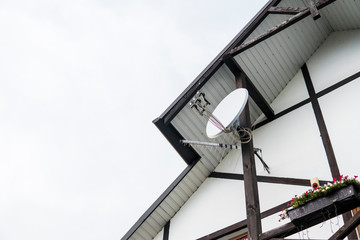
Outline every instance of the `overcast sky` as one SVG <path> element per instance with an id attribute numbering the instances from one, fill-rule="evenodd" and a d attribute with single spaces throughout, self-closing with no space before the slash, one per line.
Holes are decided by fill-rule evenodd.
<path id="1" fill-rule="evenodd" d="M 120 239 L 186 166 L 184 162 L 152 123 L 175 99 L 261 8 L 268 1 L 212 0 L 127 0 L 1 0 L 0 8 L 0 240 L 28 240 Z"/>

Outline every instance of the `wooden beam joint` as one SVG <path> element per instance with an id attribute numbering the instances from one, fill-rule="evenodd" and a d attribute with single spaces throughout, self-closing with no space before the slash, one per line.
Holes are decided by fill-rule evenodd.
<path id="1" fill-rule="evenodd" d="M 310 15 L 316 20 L 316 19 L 320 18 L 319 9 L 320 9 L 335 1 L 336 0 L 321 0 L 317 3 L 313 0 L 306 0 L 308 3 L 308 8 L 288 8 L 286 11 L 286 8 L 273 7 L 269 8 L 268 12 L 273 12 L 287 14 L 296 14 L 279 24 L 271 28 L 267 31 L 252 39 L 237 46 L 230 50 L 229 49 L 228 55 L 234 56 L 246 50 L 267 39 L 279 32 L 289 27 L 299 21 Z"/>
<path id="2" fill-rule="evenodd" d="M 321 17 L 318 9 L 316 5 L 315 0 L 306 0 L 310 11 L 311 15 L 315 21 L 316 20 L 319 19 Z"/>
<path id="3" fill-rule="evenodd" d="M 238 46 L 230 50 L 228 54 L 234 56 L 248 49 L 265 40 L 269 38 L 279 32 L 285 29 L 298 21 L 299 21 L 304 18 L 310 14 L 309 10 L 308 9 L 301 12 L 300 12 L 286 20 L 279 24 L 271 28 L 265 32 L 254 38 L 246 42 L 245 42 Z"/>

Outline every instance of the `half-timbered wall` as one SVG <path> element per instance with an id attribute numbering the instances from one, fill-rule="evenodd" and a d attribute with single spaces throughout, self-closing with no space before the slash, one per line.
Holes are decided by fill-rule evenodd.
<path id="1" fill-rule="evenodd" d="M 221 229 L 246 218 L 245 201 L 243 193 L 243 181 L 217 179 L 215 178 L 208 178 L 201 186 L 198 190 L 171 221 L 170 240 L 195 239 L 199 238 L 218 229 Z"/>
<path id="2" fill-rule="evenodd" d="M 310 102 L 263 126 L 254 131 L 254 147 L 261 148 L 263 152 L 263 158 L 270 167 L 270 175 L 263 169 L 261 163 L 255 158 L 258 175 L 267 176 L 309 179 L 316 177 L 322 180 L 333 180 L 312 105 Z M 246 219 L 246 214 L 243 181 L 215 178 L 208 178 L 170 221 L 169 240 L 187 240 L 200 238 L 240 221 Z M 340 87 L 327 92 L 318 99 L 329 134 L 341 174 L 353 176 L 360 173 L 360 161 L 357 154 L 360 144 L 360 128 L 359 124 L 360 114 L 360 82 L 358 78 Z M 360 31 L 333 32 L 328 38 L 306 63 L 316 94 L 322 91 L 360 71 Z M 259 182 L 260 209 L 264 211 L 289 200 L 296 194 L 301 194 L 310 187 L 296 186 L 285 184 L 278 184 Z M 271 105 L 276 114 L 310 97 L 300 70 L 292 80 L 274 101 Z M 343 224 L 341 216 L 325 223 L 317 225 L 302 233 L 293 235 L 292 238 L 304 237 L 317 238 L 327 238 Z M 216 167 L 215 172 L 236 173 L 242 174 L 241 150 L 232 150 L 222 162 Z M 262 230 L 267 231 L 286 222 L 278 222 L 279 216 L 275 214 L 262 220 Z M 155 239 L 160 240 L 164 238 L 162 230 Z"/>

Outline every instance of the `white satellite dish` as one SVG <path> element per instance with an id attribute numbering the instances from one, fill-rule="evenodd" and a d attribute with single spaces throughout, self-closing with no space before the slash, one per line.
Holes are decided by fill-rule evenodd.
<path id="1" fill-rule="evenodd" d="M 233 91 L 224 98 L 218 105 L 212 114 L 222 125 L 226 130 L 230 130 L 233 125 L 238 119 L 246 104 L 248 99 L 248 93 L 247 89 L 243 88 L 238 88 Z M 221 135 L 224 131 L 224 130 L 215 125 L 211 120 L 208 120 L 206 128 L 206 133 L 209 138 L 215 138 Z"/>

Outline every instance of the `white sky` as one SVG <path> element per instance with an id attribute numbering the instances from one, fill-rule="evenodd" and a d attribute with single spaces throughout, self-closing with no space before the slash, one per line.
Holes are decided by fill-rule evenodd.
<path id="1" fill-rule="evenodd" d="M 150 1 L 140 0 L 70 0 L 1 0 L 0 5 L 0 235 L 0 240 L 85 239 L 120 239 L 186 166 L 184 162 L 152 123 L 196 77 L 206 66 L 261 8 L 268 1 L 212 0 L 178 1 L 154 0 Z"/>

